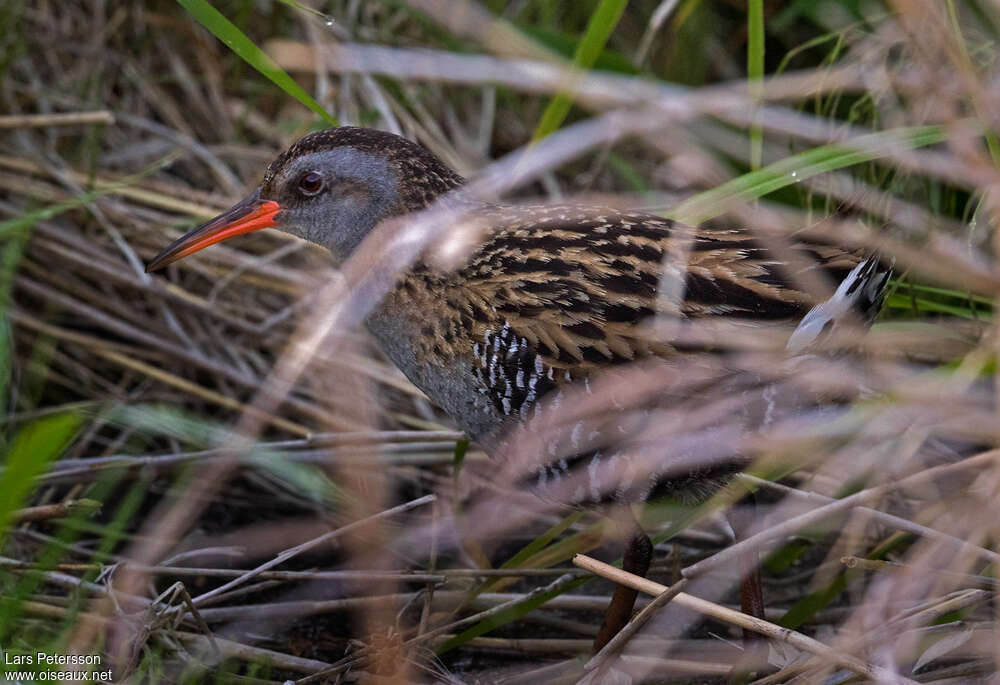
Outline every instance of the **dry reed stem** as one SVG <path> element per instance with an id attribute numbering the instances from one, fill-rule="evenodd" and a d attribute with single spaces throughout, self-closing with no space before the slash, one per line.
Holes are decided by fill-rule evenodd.
<path id="1" fill-rule="evenodd" d="M 91 125 L 95 124 L 112 125 L 116 122 L 113 113 L 106 110 L 87 112 L 72 112 L 49 114 L 27 115 L 0 115 L 0 129 L 32 127 L 52 127 L 78 125 Z"/>

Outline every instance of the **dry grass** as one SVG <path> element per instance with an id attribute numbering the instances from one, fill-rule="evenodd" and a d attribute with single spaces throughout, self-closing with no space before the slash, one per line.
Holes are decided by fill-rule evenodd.
<path id="1" fill-rule="evenodd" d="M 614 72 L 569 69 L 552 29 L 579 37 L 591 10 L 538 1 L 498 7 L 427 0 L 408 4 L 333 2 L 318 15 L 283 3 L 219 5 L 343 123 L 379 126 L 417 139 L 472 180 L 470 192 L 488 198 L 581 200 L 655 208 L 689 220 L 742 221 L 770 240 L 799 229 L 893 254 L 901 275 L 883 319 L 864 339 L 832 340 L 847 351 L 788 364 L 774 335 L 663 322 L 655 334 L 683 340 L 727 340 L 730 356 L 692 355 L 669 380 L 642 366 L 605 380 L 602 392 L 549 417 L 553 431 L 575 416 L 601 417 L 612 399 L 637 401 L 669 384 L 680 399 L 633 439 L 674 446 L 692 460 L 745 452 L 760 457 L 754 472 L 702 506 L 649 505 L 643 515 L 659 546 L 647 591 L 680 582 L 684 592 L 641 613 L 633 637 L 587 664 L 586 657 L 610 588 L 567 562 L 578 552 L 613 558 L 615 547 L 600 548 L 602 519 L 505 494 L 495 469 L 473 444 L 466 455 L 449 422 L 376 351 L 357 326 L 380 292 L 428 244 L 445 260 L 462 250 L 450 209 L 436 208 L 392 227 L 336 274 L 323 251 L 274 231 L 240 238 L 149 277 L 142 264 L 187 226 L 238 201 L 278 150 L 318 124 L 315 116 L 251 70 L 173 3 L 16 3 L 0 8 L 0 137 L 0 318 L 13 334 L 0 340 L 11 374 L 1 381 L 0 445 L 7 457 L 0 488 L 25 483 L 25 497 L 0 493 L 0 650 L 100 654 L 119 682 L 571 682 L 626 671 L 638 682 L 724 682 L 734 667 L 756 668 L 757 682 L 840 682 L 872 676 L 887 682 L 966 682 L 996 678 L 998 496 L 995 299 L 998 293 L 996 67 L 1000 7 L 985 0 L 767 3 L 768 79 L 759 90 L 745 80 L 746 26 L 740 3 L 715 0 L 632 4 L 598 65 L 633 62 Z M 734 612 L 735 551 L 720 512 L 750 488 L 766 503 L 743 544 L 764 554 L 767 613 L 771 641 L 766 664 L 747 662 Z M 739 403 L 724 380 L 736 373 L 766 374 L 781 390 L 852 403 L 844 414 L 794 414 L 763 435 L 719 430 Z M 528 147 L 535 124 L 556 92 L 571 93 L 579 105 L 561 130 Z M 536 454 L 536 434 L 511 440 L 511 456 Z M 757 139 L 765 171 L 750 173 Z M 44 473 L 16 469 L 18 454 Z"/>

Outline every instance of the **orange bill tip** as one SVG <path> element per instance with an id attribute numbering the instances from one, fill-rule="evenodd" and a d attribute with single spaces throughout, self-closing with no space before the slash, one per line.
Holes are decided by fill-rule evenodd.
<path id="1" fill-rule="evenodd" d="M 207 247 L 235 236 L 275 226 L 274 218 L 281 208 L 277 202 L 260 200 L 256 193 L 239 203 L 226 212 L 194 229 L 172 243 L 154 258 L 146 267 L 146 272 L 151 272 L 173 263 Z"/>

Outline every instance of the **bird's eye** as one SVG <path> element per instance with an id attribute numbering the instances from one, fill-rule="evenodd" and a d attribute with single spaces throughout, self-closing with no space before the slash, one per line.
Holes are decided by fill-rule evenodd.
<path id="1" fill-rule="evenodd" d="M 321 191 L 323 187 L 323 178 L 318 172 L 307 172 L 300 177 L 298 181 L 298 188 L 301 193 L 308 196 L 315 195 Z"/>

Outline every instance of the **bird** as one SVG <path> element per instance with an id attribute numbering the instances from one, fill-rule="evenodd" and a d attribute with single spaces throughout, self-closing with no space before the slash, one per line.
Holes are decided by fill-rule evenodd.
<path id="1" fill-rule="evenodd" d="M 485 229 L 477 245 L 456 265 L 446 267 L 423 255 L 406 268 L 389 292 L 372 309 L 364 322 L 386 356 L 470 437 L 492 455 L 501 451 L 506 436 L 555 408 L 576 389 L 597 382 L 602 372 L 652 360 L 677 360 L 692 350 L 651 338 L 647 324 L 653 320 L 799 323 L 788 338 L 791 353 L 805 352 L 848 320 L 870 324 L 880 308 L 892 272 L 876 254 L 793 238 L 787 245 L 799 259 L 794 266 L 745 227 L 689 227 L 653 213 L 587 206 L 498 204 L 463 198 L 460 203 Z M 280 154 L 267 168 L 259 185 L 240 203 L 171 243 L 148 264 L 147 271 L 155 271 L 220 241 L 269 227 L 282 230 L 328 249 L 337 264 L 345 263 L 380 223 L 427 209 L 437 202 L 461 197 L 466 180 L 424 147 L 401 136 L 375 129 L 346 126 L 310 133 Z M 579 421 L 549 428 L 552 439 L 528 470 L 523 487 L 573 507 L 601 506 L 611 502 L 640 502 L 664 493 L 692 493 L 701 498 L 747 464 L 736 457 L 703 468 L 661 464 L 626 482 L 629 465 L 612 438 L 649 421 L 645 411 L 603 415 L 604 429 L 579 440 Z M 618 585 L 593 647 L 597 652 L 625 625 L 631 614 L 637 593 Z M 650 565 L 653 545 L 634 519 L 626 516 L 625 570 L 644 576 Z M 797 278 L 807 271 L 836 287 L 825 301 L 800 286 Z M 731 381 L 733 393 L 744 393 L 761 379 Z"/>

